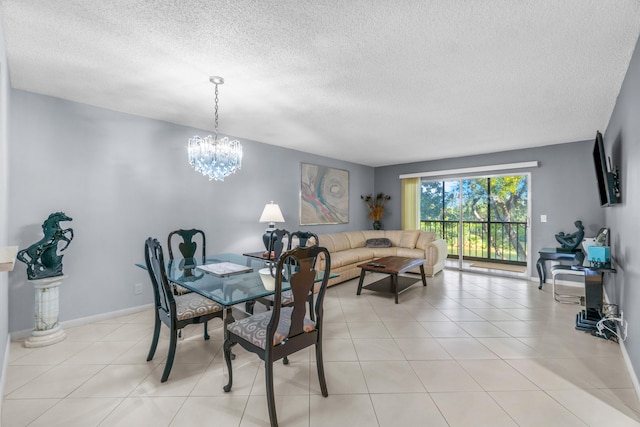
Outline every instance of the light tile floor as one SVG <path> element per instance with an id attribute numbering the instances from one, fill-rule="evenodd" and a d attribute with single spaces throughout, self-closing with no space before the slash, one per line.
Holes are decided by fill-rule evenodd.
<path id="1" fill-rule="evenodd" d="M 324 356 L 329 398 L 320 395 L 313 351 L 304 350 L 293 356 L 288 366 L 276 363 L 275 374 L 277 408 L 280 426 L 367 426 L 640 426 L 640 407 L 618 345 L 573 329 L 579 306 L 554 303 L 548 286 L 541 292 L 535 282 L 445 270 L 422 287 L 418 283 L 401 295 L 398 306 L 386 295 L 365 291 L 357 297 L 355 280 L 328 289 L 325 305 Z M 223 362 L 221 321 L 211 321 L 212 340 L 203 341 L 201 326 L 188 327 L 179 345 L 169 382 L 159 383 L 168 345 L 166 327 L 154 361 L 145 362 L 151 337 L 153 314 L 149 311 L 68 329 L 66 341 L 41 349 L 26 349 L 20 341 L 11 343 L 1 426 L 155 426 L 268 426 L 263 367 L 258 358 L 235 346 L 233 392 L 223 393 L 226 376 Z"/>

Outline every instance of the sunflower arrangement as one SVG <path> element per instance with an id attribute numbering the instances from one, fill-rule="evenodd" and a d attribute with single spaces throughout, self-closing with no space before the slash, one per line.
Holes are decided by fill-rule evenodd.
<path id="1" fill-rule="evenodd" d="M 369 194 L 365 196 L 361 196 L 361 198 L 365 203 L 369 209 L 369 218 L 375 221 L 380 221 L 384 213 L 384 208 L 386 203 L 391 197 L 382 193 L 378 193 L 377 195 Z"/>

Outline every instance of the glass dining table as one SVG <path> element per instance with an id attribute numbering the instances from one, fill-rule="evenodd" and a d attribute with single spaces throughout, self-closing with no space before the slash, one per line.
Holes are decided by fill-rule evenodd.
<path id="1" fill-rule="evenodd" d="M 193 292 L 215 301 L 224 307 L 223 319 L 226 335 L 226 326 L 234 321 L 232 307 L 274 294 L 275 291 L 266 289 L 258 271 L 268 265 L 268 261 L 242 255 L 230 253 L 206 256 L 204 260 L 200 257 L 189 259 L 175 259 L 165 262 L 166 271 L 169 282 L 177 284 Z M 283 292 L 290 289 L 290 283 L 283 278 L 282 287 Z M 324 271 L 317 271 L 316 281 L 322 281 Z M 136 266 L 146 270 L 146 264 L 137 262 Z M 330 274 L 330 278 L 338 277 L 338 274 Z"/>

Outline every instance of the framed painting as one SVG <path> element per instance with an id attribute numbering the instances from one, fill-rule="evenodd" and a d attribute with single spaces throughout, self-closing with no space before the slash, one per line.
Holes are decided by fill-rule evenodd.
<path id="1" fill-rule="evenodd" d="M 339 224 L 348 223 L 349 199 L 349 171 L 311 164 L 301 163 L 300 221 L 300 225 Z"/>

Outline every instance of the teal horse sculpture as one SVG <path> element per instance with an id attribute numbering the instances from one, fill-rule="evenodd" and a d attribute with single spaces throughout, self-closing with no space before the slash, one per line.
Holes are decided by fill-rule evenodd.
<path id="1" fill-rule="evenodd" d="M 64 246 L 59 251 L 64 251 L 69 245 L 74 236 L 72 228 L 62 229 L 60 225 L 61 221 L 69 221 L 73 220 L 62 212 L 56 212 L 49 215 L 42 225 L 44 236 L 41 240 L 22 250 L 17 253 L 17 259 L 26 264 L 27 264 L 27 275 L 29 280 L 39 279 L 63 275 L 62 255 L 58 255 L 58 245 L 60 241 L 65 242 Z"/>

